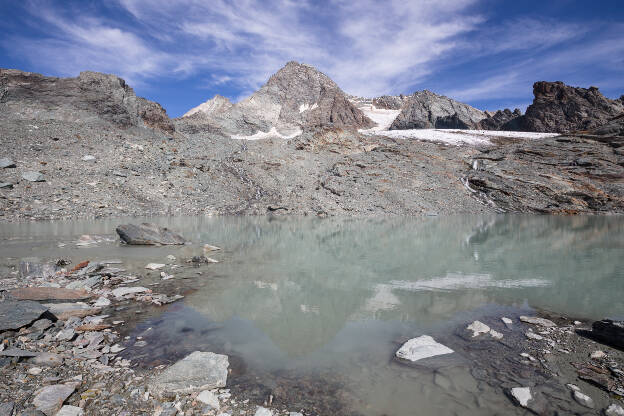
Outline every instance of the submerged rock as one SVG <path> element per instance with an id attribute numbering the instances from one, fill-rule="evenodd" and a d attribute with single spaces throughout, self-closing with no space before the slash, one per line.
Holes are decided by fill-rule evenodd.
<path id="1" fill-rule="evenodd" d="M 599 341 L 618 348 L 623 349 L 624 347 L 624 321 L 615 321 L 608 319 L 594 322 L 592 325 L 592 330 L 588 335 Z"/>
<path id="2" fill-rule="evenodd" d="M 485 334 L 489 332 L 490 332 L 491 328 L 485 324 L 479 321 L 474 321 L 472 324 L 468 325 L 467 330 L 471 331 L 472 333 L 472 337 L 476 337 L 480 335 L 481 334 Z"/>
<path id="3" fill-rule="evenodd" d="M 624 416 L 624 408 L 621 406 L 617 404 L 612 404 L 604 410 L 604 412 L 605 416 Z"/>
<path id="4" fill-rule="evenodd" d="M 573 396 L 576 402 L 582 405 L 583 406 L 590 408 L 594 408 L 594 403 L 592 398 L 590 397 L 577 390 L 573 390 Z"/>
<path id="5" fill-rule="evenodd" d="M 436 342 L 432 337 L 425 335 L 408 340 L 396 353 L 396 357 L 413 362 L 427 358 L 453 353 L 454 351 L 446 346 Z"/>
<path id="6" fill-rule="evenodd" d="M 186 240 L 180 235 L 164 227 L 161 227 L 152 223 L 143 223 L 139 225 L 128 224 L 121 225 L 116 228 L 117 233 L 123 242 L 130 245 L 178 245 L 185 244 Z"/>
<path id="7" fill-rule="evenodd" d="M 183 359 L 177 362 L 155 377 L 148 383 L 148 388 L 151 393 L 157 396 L 161 396 L 166 393 L 189 393 L 195 391 L 225 387 L 226 385 L 229 364 L 227 356 L 208 352 L 195 351 Z"/>
<path id="8" fill-rule="evenodd" d="M 523 407 L 527 407 L 529 402 L 533 399 L 530 388 L 528 387 L 515 387 L 510 389 L 510 395 L 515 403 Z"/>
<path id="9" fill-rule="evenodd" d="M 529 323 L 535 325 L 542 326 L 547 328 L 556 327 L 556 324 L 550 320 L 544 318 L 536 317 L 520 316 L 519 318 L 522 322 Z"/>
<path id="10" fill-rule="evenodd" d="M 48 308 L 34 301 L 10 301 L 6 300 L 0 302 L 0 331 L 11 330 L 15 330 L 27 325 L 40 318 L 48 309 Z"/>

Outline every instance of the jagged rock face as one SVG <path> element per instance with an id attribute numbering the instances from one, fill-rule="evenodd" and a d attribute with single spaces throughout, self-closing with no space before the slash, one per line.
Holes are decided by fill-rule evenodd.
<path id="1" fill-rule="evenodd" d="M 231 108 L 233 104 L 227 98 L 217 94 L 211 99 L 190 110 L 181 117 L 189 117 L 195 115 L 198 117 L 204 117 L 219 113 L 223 113 L 227 111 Z"/>
<path id="2" fill-rule="evenodd" d="M 385 95 L 378 97 L 372 99 L 372 103 L 376 108 L 381 109 L 396 110 L 400 110 L 405 103 L 409 101 L 409 97 L 404 95 L 392 96 Z"/>
<path id="3" fill-rule="evenodd" d="M 520 109 L 515 109 L 513 112 L 509 109 L 502 110 L 498 110 L 493 114 L 486 112 L 488 117 L 480 121 L 477 126 L 478 129 L 487 130 L 505 130 L 501 127 L 506 124 L 518 117 L 522 116 Z"/>
<path id="4" fill-rule="evenodd" d="M 622 114 L 612 119 L 605 124 L 596 128 L 583 133 L 587 135 L 594 136 L 598 136 L 606 138 L 624 138 L 624 112 Z"/>
<path id="5" fill-rule="evenodd" d="M 307 129 L 331 127 L 350 128 L 366 128 L 374 126 L 374 123 L 349 101 L 344 92 L 328 77 L 311 66 L 294 62 L 290 62 L 270 78 L 266 84 L 248 98 L 232 106 L 228 111 L 211 115 L 211 121 L 222 128 L 226 133 L 240 135 L 251 135 L 259 131 L 267 132 L 274 127 L 280 135 L 288 136 Z"/>
<path id="6" fill-rule="evenodd" d="M 28 119 L 58 120 L 79 122 L 96 121 L 105 121 L 122 128 L 135 127 L 145 127 L 160 130 L 166 133 L 173 133 L 174 127 L 165 111 L 159 104 L 136 96 L 132 88 L 127 85 L 123 79 L 113 75 L 87 71 L 74 78 L 65 78 L 49 77 L 39 74 L 7 69 L 0 69 L 0 108 L 4 116 Z"/>
<path id="7" fill-rule="evenodd" d="M 549 82 L 542 81 L 534 83 L 534 99 L 533 104 L 528 107 L 525 115 L 508 123 L 504 129 L 526 131 L 563 133 L 582 130 L 590 130 L 605 124 L 611 119 L 624 111 L 624 103 L 620 100 L 612 100 L 604 97 L 596 87 L 585 88 L 571 87 L 561 82 Z"/>
<path id="8" fill-rule="evenodd" d="M 437 128 L 470 129 L 475 128 L 478 122 L 487 117 L 485 113 L 466 104 L 458 102 L 447 97 L 435 94 L 427 90 L 414 93 L 414 94 L 408 97 L 408 102 L 404 103 L 400 113 L 391 125 L 390 130 L 418 129 Z"/>

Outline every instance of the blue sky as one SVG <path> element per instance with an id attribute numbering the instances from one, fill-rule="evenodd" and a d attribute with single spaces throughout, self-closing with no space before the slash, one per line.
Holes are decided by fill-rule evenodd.
<path id="1" fill-rule="evenodd" d="M 59 76 L 74 76 L 84 69 L 116 74 L 126 79 L 139 95 L 161 103 L 172 117 L 178 116 L 218 93 L 235 100 L 247 97 L 290 59 L 313 65 L 331 77 L 348 93 L 365 96 L 406 93 L 427 89 L 453 97 L 482 109 L 525 107 L 532 101 L 532 83 L 538 80 L 560 81 L 579 86 L 597 85 L 605 95 L 615 98 L 624 94 L 624 4 L 620 1 L 525 0 L 521 1 L 485 0 L 323 0 L 319 1 L 199 0 L 18 1 L 0 0 L 0 66 Z"/>

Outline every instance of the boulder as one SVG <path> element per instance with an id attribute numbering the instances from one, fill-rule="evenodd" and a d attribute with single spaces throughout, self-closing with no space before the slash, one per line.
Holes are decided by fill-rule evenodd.
<path id="1" fill-rule="evenodd" d="M 40 318 L 48 309 L 48 308 L 34 301 L 13 301 L 6 300 L 4 301 L 0 301 L 0 331 L 15 330 L 27 325 Z"/>
<path id="2" fill-rule="evenodd" d="M 75 303 L 53 303 L 43 304 L 49 309 L 50 313 L 51 313 L 61 320 L 66 320 L 72 317 L 77 317 L 81 318 L 92 315 L 96 315 L 101 312 L 101 308 L 95 308 L 81 302 L 77 302 Z"/>
<path id="3" fill-rule="evenodd" d="M 60 410 L 55 416 L 83 416 L 84 412 L 81 408 L 76 406 L 64 405 Z"/>
<path id="4" fill-rule="evenodd" d="M 148 384 L 148 388 L 151 393 L 158 397 L 168 393 L 191 393 L 191 392 L 225 387 L 226 385 L 229 364 L 227 356 L 208 352 L 195 351 L 183 359 L 177 362 L 155 377 Z"/>
<path id="5" fill-rule="evenodd" d="M 61 408 L 65 400 L 75 391 L 75 387 L 70 384 L 57 384 L 55 385 L 51 385 L 44 387 L 37 392 L 33 401 L 33 403 L 37 409 L 41 411 L 48 416 L 54 416 Z"/>
<path id="6" fill-rule="evenodd" d="M 11 159 L 7 158 L 0 158 L 0 168 L 15 168 L 16 166 L 15 162 Z"/>
<path id="7" fill-rule="evenodd" d="M 131 224 L 121 225 L 116 228 L 116 232 L 124 243 L 131 245 L 178 245 L 185 244 L 186 240 L 180 235 L 164 227 L 161 227 L 152 223 L 143 223 L 138 225 Z"/>
<path id="8" fill-rule="evenodd" d="M 620 349 L 624 349 L 624 321 L 616 321 L 608 319 L 602 319 L 604 320 L 597 321 L 592 324 L 592 331 L 589 333 L 591 337 L 606 344 Z"/>
<path id="9" fill-rule="evenodd" d="M 416 361 L 441 355 L 450 354 L 454 352 L 453 350 L 435 341 L 431 336 L 424 335 L 419 337 L 408 340 L 396 353 L 397 358 L 414 362 Z"/>
<path id="10" fill-rule="evenodd" d="M 45 178 L 43 174 L 37 171 L 27 171 L 22 173 L 22 178 L 30 182 L 44 182 Z"/>
<path id="11" fill-rule="evenodd" d="M 531 400 L 533 399 L 530 388 L 528 387 L 514 387 L 509 390 L 509 394 L 514 402 L 519 405 L 526 408 Z"/>

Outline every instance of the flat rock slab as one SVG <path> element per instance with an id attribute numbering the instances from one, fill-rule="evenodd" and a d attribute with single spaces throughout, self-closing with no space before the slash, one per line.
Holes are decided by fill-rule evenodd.
<path id="1" fill-rule="evenodd" d="M 10 348 L 3 351 L 0 351 L 0 356 L 17 357 L 35 357 L 40 354 L 37 352 L 29 351 L 16 348 Z"/>
<path id="2" fill-rule="evenodd" d="M 64 288 L 44 287 L 26 287 L 24 288 L 14 289 L 9 292 L 13 298 L 20 300 L 46 301 L 50 302 L 59 301 L 77 301 L 89 299 L 92 295 L 83 290 L 73 290 Z"/>
<path id="3" fill-rule="evenodd" d="M 100 314 L 102 308 L 95 308 L 83 303 L 49 303 L 44 305 L 48 308 L 51 313 L 61 320 L 66 320 L 72 317 L 76 317 L 83 318 L 87 316 Z"/>
<path id="4" fill-rule="evenodd" d="M 397 358 L 414 362 L 416 361 L 441 355 L 450 354 L 454 352 L 453 350 L 435 341 L 431 336 L 424 335 L 419 337 L 408 340 L 396 353 Z"/>
<path id="5" fill-rule="evenodd" d="M 0 158 L 0 168 L 15 168 L 16 166 L 15 162 L 12 160 L 8 158 Z"/>
<path id="6" fill-rule="evenodd" d="M 30 182 L 44 182 L 45 178 L 43 174 L 37 171 L 27 171 L 22 173 L 22 178 Z"/>
<path id="7" fill-rule="evenodd" d="M 48 416 L 53 416 L 60 410 L 64 402 L 75 390 L 74 386 L 66 384 L 58 384 L 44 387 L 37 392 L 35 398 L 33 399 L 33 403 L 37 409 L 41 411 Z"/>
<path id="8" fill-rule="evenodd" d="M 558 326 L 552 321 L 544 318 L 537 317 L 521 316 L 519 317 L 520 321 L 531 324 L 549 328 Z"/>
<path id="9" fill-rule="evenodd" d="M 165 393 L 187 393 L 209 389 L 221 388 L 226 386 L 229 363 L 227 356 L 208 352 L 195 351 L 183 359 L 168 368 L 162 373 L 151 380 L 148 385 L 149 391 L 156 396 L 161 396 Z"/>
<path id="10" fill-rule="evenodd" d="M 145 293 L 151 291 L 147 288 L 143 287 L 120 287 L 113 290 L 112 293 L 115 297 L 121 297 L 132 294 Z"/>
<path id="11" fill-rule="evenodd" d="M 624 321 L 615 321 L 607 319 L 594 322 L 592 326 L 591 336 L 595 339 L 620 349 L 624 349 Z"/>
<path id="12" fill-rule="evenodd" d="M 46 278 L 54 276 L 58 270 L 55 264 L 49 263 L 40 263 L 36 261 L 22 260 L 19 265 L 20 274 L 22 278 Z"/>
<path id="13" fill-rule="evenodd" d="M 15 330 L 27 325 L 40 318 L 48 309 L 48 308 L 34 301 L 4 301 L 0 303 L 0 331 L 11 330 Z"/>
<path id="14" fill-rule="evenodd" d="M 60 410 L 55 416 L 83 416 L 84 412 L 81 408 L 76 406 L 64 405 Z"/>
<path id="15" fill-rule="evenodd" d="M 116 228 L 117 233 L 123 242 L 130 245 L 181 245 L 186 243 L 186 240 L 180 235 L 164 227 L 161 227 L 152 223 L 143 223 L 139 225 L 129 224 L 121 225 Z"/>

